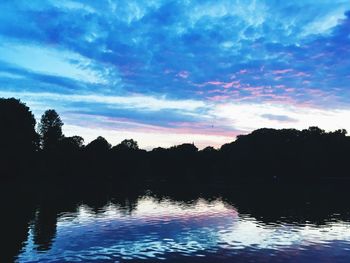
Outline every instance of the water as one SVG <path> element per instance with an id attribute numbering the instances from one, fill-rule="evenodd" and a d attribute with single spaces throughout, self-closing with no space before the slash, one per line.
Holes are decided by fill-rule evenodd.
<path id="1" fill-rule="evenodd" d="M 317 196 L 306 189 L 302 194 L 297 190 L 299 198 L 278 198 L 268 190 L 263 194 L 254 190 L 237 194 L 205 197 L 196 195 L 176 197 L 156 196 L 149 192 L 130 198 L 110 198 L 98 204 L 85 202 L 72 202 L 64 205 L 62 200 L 53 199 L 34 206 L 32 215 L 23 229 L 27 232 L 15 240 L 20 248 L 16 256 L 17 262 L 230 262 L 350 262 L 350 227 L 347 203 L 335 205 L 334 195 L 319 193 Z M 248 199 L 254 192 L 257 196 Z"/>

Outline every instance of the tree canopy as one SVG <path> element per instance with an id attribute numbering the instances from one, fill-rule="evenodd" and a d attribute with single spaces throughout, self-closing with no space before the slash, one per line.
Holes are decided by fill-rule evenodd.
<path id="1" fill-rule="evenodd" d="M 112 148 L 115 150 L 137 150 L 139 149 L 137 141 L 136 141 L 132 139 L 126 139 L 124 140 L 119 144 Z"/>
<path id="2" fill-rule="evenodd" d="M 111 148 L 111 144 L 109 144 L 107 140 L 103 137 L 102 136 L 98 136 L 95 140 L 91 141 L 85 148 L 88 152 L 95 152 L 99 153 L 102 152 L 106 152 Z"/>
<path id="3" fill-rule="evenodd" d="M 5 99 L 0 97 L 0 121 L 1 125 L 0 132 L 0 148 L 7 151 L 10 149 L 18 151 L 19 150 L 35 150 L 38 145 L 38 135 L 35 130 L 36 121 L 33 114 L 26 105 L 19 100 L 14 98 Z"/>
<path id="4" fill-rule="evenodd" d="M 41 120 L 39 124 L 39 133 L 41 136 L 41 140 L 43 149 L 46 150 L 55 148 L 63 137 L 62 129 L 63 123 L 60 117 L 56 111 L 52 109 L 49 109 L 42 115 Z"/>

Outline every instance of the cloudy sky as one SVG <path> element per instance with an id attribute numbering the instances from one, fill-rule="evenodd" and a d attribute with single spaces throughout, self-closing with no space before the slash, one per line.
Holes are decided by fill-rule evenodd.
<path id="1" fill-rule="evenodd" d="M 64 130 L 66 135 L 82 135 L 87 143 L 101 134 L 114 144 L 126 138 L 135 138 L 141 147 L 148 149 L 157 146 L 169 146 L 186 142 L 193 142 L 201 148 L 207 145 L 219 146 L 234 139 L 237 134 L 244 134 L 261 127 L 284 128 L 305 128 L 316 125 L 327 130 L 343 128 L 350 130 L 350 0 L 299 0 L 291 1 L 269 0 L 224 0 L 220 1 L 194 0 L 173 1 L 169 0 L 46 0 L 1 0 L 0 8 L 0 97 L 17 97 L 30 106 L 37 118 L 48 108 L 56 109 L 65 123 Z"/>

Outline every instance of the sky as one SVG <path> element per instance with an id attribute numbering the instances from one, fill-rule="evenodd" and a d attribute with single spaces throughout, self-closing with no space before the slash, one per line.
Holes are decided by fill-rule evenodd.
<path id="1" fill-rule="evenodd" d="M 15 97 L 28 104 L 38 120 L 46 109 L 53 108 L 59 113 L 64 123 L 64 132 L 67 136 L 80 135 L 88 142 L 101 135 L 114 145 L 125 139 L 135 138 L 141 148 L 150 149 L 158 146 L 167 147 L 183 143 L 193 143 L 200 148 L 210 145 L 216 147 L 234 140 L 238 134 L 245 134 L 259 128 L 293 128 L 302 129 L 317 125 L 325 130 L 350 129 L 350 0 L 299 0 L 291 1 L 269 0 L 196 0 L 173 1 L 169 0 L 30 0 L 1 0 L 0 5 L 0 97 Z"/>

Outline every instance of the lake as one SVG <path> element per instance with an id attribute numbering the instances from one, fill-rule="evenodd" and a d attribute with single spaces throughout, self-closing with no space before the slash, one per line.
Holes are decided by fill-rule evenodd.
<path id="1" fill-rule="evenodd" d="M 292 187 L 272 191 L 258 187 L 254 188 L 237 188 L 223 191 L 219 194 L 184 193 L 167 195 L 146 191 L 131 194 L 109 195 L 96 202 L 96 197 L 76 199 L 59 197 L 37 200 L 29 205 L 23 199 L 12 204 L 12 215 L 6 224 L 11 226 L 8 231 L 12 239 L 7 246 L 8 251 L 12 252 L 17 262 L 350 262 L 350 229 L 348 204 L 344 200 L 339 202 L 340 198 L 346 198 L 347 194 L 344 190 L 338 191 L 329 188 L 318 190 L 303 187 L 296 189 Z"/>

